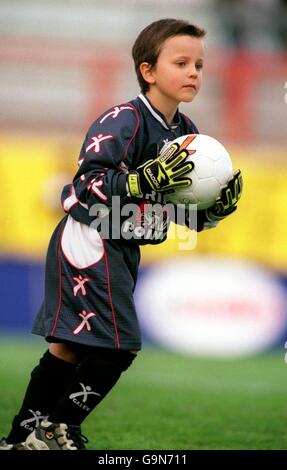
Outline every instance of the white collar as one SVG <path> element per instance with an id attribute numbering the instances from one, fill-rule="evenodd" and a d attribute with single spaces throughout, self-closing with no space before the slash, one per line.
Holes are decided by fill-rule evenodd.
<path id="1" fill-rule="evenodd" d="M 145 96 L 141 93 L 138 96 L 142 101 L 148 109 L 155 119 L 157 119 L 166 130 L 170 130 L 169 126 L 168 126 L 164 120 L 153 108 Z"/>

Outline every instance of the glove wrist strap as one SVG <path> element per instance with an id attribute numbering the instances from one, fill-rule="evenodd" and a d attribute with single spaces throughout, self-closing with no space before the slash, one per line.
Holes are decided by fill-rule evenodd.
<path id="1" fill-rule="evenodd" d="M 143 194 L 140 187 L 140 182 L 139 175 L 136 171 L 132 171 L 128 174 L 127 181 L 129 189 L 129 194 L 130 192 L 131 197 L 136 197 L 143 196 Z"/>

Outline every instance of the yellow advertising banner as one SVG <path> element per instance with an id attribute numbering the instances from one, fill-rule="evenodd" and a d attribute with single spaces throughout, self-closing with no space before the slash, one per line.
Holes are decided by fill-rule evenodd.
<path id="1" fill-rule="evenodd" d="M 0 187 L 1 209 L 0 250 L 1 256 L 23 256 L 33 258 L 40 258 L 45 256 L 49 239 L 54 228 L 63 215 L 60 204 L 60 195 L 62 187 L 71 180 L 77 169 L 77 159 L 82 139 L 75 137 L 67 138 L 20 137 L 1 136 L 0 141 Z M 287 163 L 282 150 L 272 151 L 272 158 L 269 149 L 234 149 L 232 153 L 234 168 L 241 168 L 244 178 L 244 191 L 237 212 L 221 223 L 217 228 L 198 234 L 194 249 L 190 250 L 179 250 L 179 238 L 167 240 L 164 244 L 142 248 L 142 259 L 145 264 L 175 255 L 190 256 L 194 254 L 222 254 L 235 257 L 243 257 L 266 264 L 281 271 L 287 271 L 287 220 L 286 213 L 287 191 Z"/>

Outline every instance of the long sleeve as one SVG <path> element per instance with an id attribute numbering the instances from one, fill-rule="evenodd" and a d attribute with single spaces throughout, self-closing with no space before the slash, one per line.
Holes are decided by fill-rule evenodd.
<path id="1" fill-rule="evenodd" d="M 137 111 L 134 106 L 128 103 L 120 106 L 116 106 L 99 117 L 92 125 L 87 134 L 80 153 L 79 160 L 79 169 L 73 181 L 73 185 L 76 198 L 82 203 L 86 205 L 90 208 L 93 204 L 100 202 L 110 207 L 113 195 L 123 196 L 127 196 L 126 187 L 126 179 L 127 165 L 132 158 L 135 148 L 135 138 L 139 125 L 139 117 Z"/>

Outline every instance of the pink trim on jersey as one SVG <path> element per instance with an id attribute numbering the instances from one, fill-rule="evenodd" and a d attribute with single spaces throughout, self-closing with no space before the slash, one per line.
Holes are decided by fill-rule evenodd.
<path id="1" fill-rule="evenodd" d="M 132 105 L 131 105 L 135 112 L 136 113 L 137 121 L 136 127 L 134 132 L 126 147 L 123 157 L 123 159 L 124 161 L 126 157 L 129 149 L 129 147 L 134 139 L 137 133 L 139 127 L 140 121 L 140 117 L 136 108 Z"/>
<path id="2" fill-rule="evenodd" d="M 118 331 L 117 327 L 116 318 L 114 307 L 112 299 L 110 281 L 110 277 L 108 261 L 106 250 L 105 251 L 105 257 L 106 267 L 108 286 L 108 292 L 110 303 L 112 314 L 115 332 L 116 338 L 116 344 L 117 348 L 120 348 L 120 343 Z"/>
<path id="3" fill-rule="evenodd" d="M 59 301 L 56 315 L 54 324 L 51 332 L 51 336 L 53 336 L 55 332 L 56 327 L 58 322 L 60 311 L 61 306 L 62 302 L 62 270 L 60 256 L 61 240 L 64 229 L 63 228 L 60 238 L 58 248 L 58 256 L 57 254 L 58 259 L 59 277 Z"/>

